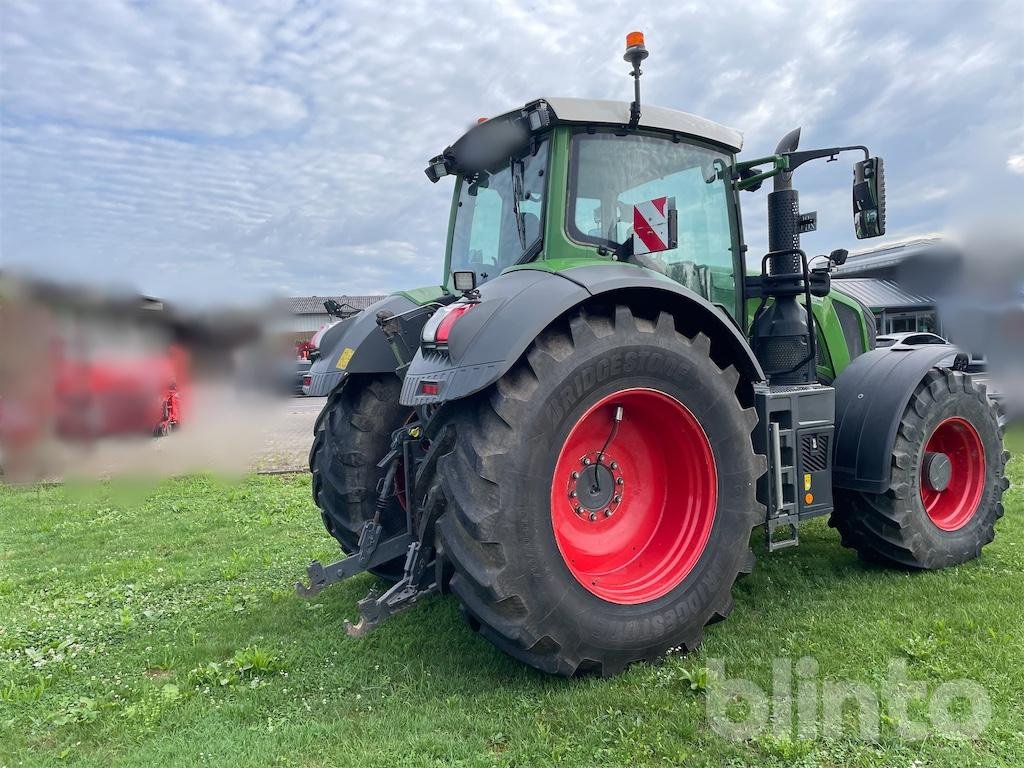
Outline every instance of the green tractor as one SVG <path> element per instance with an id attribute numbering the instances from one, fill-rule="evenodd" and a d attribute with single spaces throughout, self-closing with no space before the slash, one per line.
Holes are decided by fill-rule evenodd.
<path id="1" fill-rule="evenodd" d="M 706 626 L 729 616 L 734 582 L 752 569 L 751 530 L 763 525 L 768 552 L 799 543 L 799 523 L 826 514 L 846 545 L 868 560 L 908 569 L 935 569 L 975 559 L 993 538 L 1006 481 L 1002 415 L 965 370 L 968 357 L 952 346 L 875 348 L 871 311 L 830 286 L 830 266 L 846 259 L 840 250 L 816 264 L 800 249 L 800 234 L 816 227 L 816 215 L 801 212 L 792 174 L 804 163 L 858 151 L 853 187 L 856 236 L 875 237 L 885 232 L 883 165 L 862 146 L 798 151 L 799 130 L 785 136 L 772 156 L 740 162 L 741 133 L 695 116 L 640 104 L 640 64 L 647 55 L 641 34 L 626 38 L 636 91 L 632 103 L 546 97 L 478 124 L 428 163 L 427 178 L 455 177 L 442 286 L 396 293 L 326 333 L 311 375 L 311 394 L 327 395 L 310 456 L 314 497 L 327 529 L 348 556 L 331 565 L 310 564 L 302 596 L 369 569 L 392 586 L 359 602 L 360 621 L 346 630 L 356 637 L 434 593 L 454 593 L 470 626 L 511 656 L 547 672 L 615 674 L 630 663 L 697 647 Z M 769 248 L 758 275 L 746 275 L 739 197 L 768 180 Z"/>

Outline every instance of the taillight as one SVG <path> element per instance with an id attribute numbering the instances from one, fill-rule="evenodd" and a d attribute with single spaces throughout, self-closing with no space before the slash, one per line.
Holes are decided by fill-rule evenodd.
<path id="1" fill-rule="evenodd" d="M 420 387 L 420 394 L 431 396 L 435 396 L 439 394 L 439 383 L 435 381 L 422 381 Z"/>
<path id="2" fill-rule="evenodd" d="M 427 344 L 447 345 L 452 328 L 459 319 L 477 304 L 471 303 L 458 303 L 439 309 L 435 314 L 425 325 L 423 330 L 422 341 Z"/>
<path id="3" fill-rule="evenodd" d="M 312 378 L 311 375 L 304 375 L 302 381 L 303 386 L 310 386 L 312 382 Z"/>
<path id="4" fill-rule="evenodd" d="M 435 341 L 440 344 L 447 344 L 450 333 L 456 321 L 472 308 L 474 304 L 459 304 L 452 307 L 439 324 L 435 336 Z"/>

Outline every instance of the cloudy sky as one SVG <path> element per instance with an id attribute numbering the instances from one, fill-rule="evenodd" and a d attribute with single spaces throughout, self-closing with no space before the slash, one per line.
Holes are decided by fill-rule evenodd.
<path id="1" fill-rule="evenodd" d="M 886 159 L 890 239 L 937 231 L 980 212 L 1024 210 L 1024 0 L 764 2 L 513 2 L 240 0 L 235 5 L 199 0 L 110 2 L 0 2 L 0 263 L 68 278 L 117 281 L 169 298 L 205 300 L 271 291 L 293 294 L 374 293 L 439 282 L 450 182 L 431 185 L 422 174 L 425 160 L 451 142 L 478 116 L 496 114 L 543 94 L 629 99 L 631 83 L 621 56 L 625 31 L 643 29 L 651 52 L 643 81 L 645 101 L 696 113 L 745 131 L 747 158 L 767 153 L 790 128 L 803 125 L 803 147 L 865 142 Z M 800 171 L 803 209 L 819 211 L 819 232 L 804 238 L 809 252 L 854 245 L 849 204 L 850 160 Z M 744 195 L 746 232 L 753 252 L 764 248 L 764 192 Z"/>

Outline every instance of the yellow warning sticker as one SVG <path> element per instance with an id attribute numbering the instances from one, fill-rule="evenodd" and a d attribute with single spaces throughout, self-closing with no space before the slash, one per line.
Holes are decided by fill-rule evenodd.
<path id="1" fill-rule="evenodd" d="M 345 370 L 354 354 L 354 349 L 346 347 L 342 352 L 336 365 L 337 369 Z"/>
<path id="2" fill-rule="evenodd" d="M 811 491 L 811 474 L 804 474 L 804 487 L 805 491 Z"/>

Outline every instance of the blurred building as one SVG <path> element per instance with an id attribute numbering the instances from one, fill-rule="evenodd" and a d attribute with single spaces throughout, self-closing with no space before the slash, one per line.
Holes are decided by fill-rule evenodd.
<path id="1" fill-rule="evenodd" d="M 288 318 L 285 323 L 285 330 L 295 342 L 309 341 L 318 330 L 328 324 L 357 313 L 385 297 L 383 296 L 351 296 L 341 295 L 339 296 L 317 296 L 291 297 L 287 299 Z M 330 313 L 325 306 L 325 302 L 336 302 L 335 314 Z"/>
<path id="2" fill-rule="evenodd" d="M 899 282 L 902 273 L 907 265 L 949 248 L 937 237 L 920 237 L 889 243 L 873 248 L 850 253 L 845 264 L 834 268 L 833 276 L 837 278 L 855 277 L 860 278 L 878 278 Z"/>
<path id="3" fill-rule="evenodd" d="M 833 271 L 833 286 L 859 300 L 873 311 L 879 333 L 935 332 L 971 353 L 973 361 L 989 373 L 989 391 L 1003 395 L 1010 414 L 1024 415 L 1024 253 L 1020 238 L 997 230 L 950 239 L 935 237 L 913 238 L 850 254 L 846 263 Z"/>
<path id="4" fill-rule="evenodd" d="M 866 250 L 850 253 L 846 263 L 832 270 L 836 288 L 857 299 L 874 313 L 878 333 L 885 334 L 908 332 L 930 332 L 943 335 L 944 331 L 938 307 L 942 284 L 923 272 L 934 272 L 935 265 L 947 266 L 959 257 L 959 252 L 939 237 L 929 236 L 888 243 Z"/>
<path id="5" fill-rule="evenodd" d="M 832 284 L 836 289 L 858 300 L 873 312 L 878 334 L 888 334 L 906 332 L 930 332 L 943 335 L 935 298 L 908 291 L 892 280 L 865 277 L 845 278 L 837 276 Z"/>

